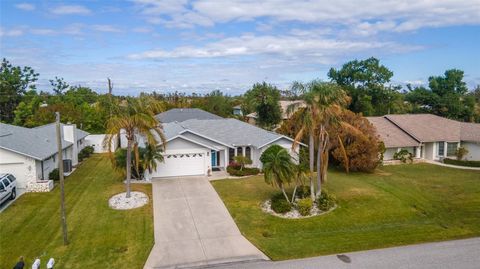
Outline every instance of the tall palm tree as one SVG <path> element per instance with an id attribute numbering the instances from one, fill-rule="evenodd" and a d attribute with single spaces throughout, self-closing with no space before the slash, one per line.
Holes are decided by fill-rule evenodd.
<path id="1" fill-rule="evenodd" d="M 294 163 L 292 162 L 290 154 L 284 149 L 277 152 L 271 152 L 265 155 L 265 160 L 263 168 L 264 170 L 264 178 L 266 183 L 271 185 L 280 188 L 286 200 L 290 203 L 290 201 L 284 189 L 284 185 L 290 183 L 294 175 Z"/>
<path id="2" fill-rule="evenodd" d="M 310 193 L 312 201 L 319 197 L 321 193 L 321 184 L 326 178 L 326 169 L 328 165 L 329 133 L 328 135 L 327 127 L 340 125 L 340 115 L 343 108 L 349 101 L 347 94 L 338 85 L 315 80 L 306 84 L 295 82 L 292 87 L 302 93 L 302 97 L 305 107 L 299 107 L 299 103 L 293 105 L 288 108 L 289 112 L 299 109 L 297 113 L 301 113 L 299 125 L 301 126 L 295 137 L 293 146 L 294 150 L 298 145 L 305 135 L 308 135 L 309 141 L 310 187 Z M 316 189 L 314 185 L 314 171 L 315 145 L 317 145 L 317 174 Z"/>
<path id="3" fill-rule="evenodd" d="M 154 116 L 163 110 L 163 105 L 152 98 L 146 97 L 140 98 L 130 98 L 123 102 L 116 105 L 111 116 L 107 121 L 106 130 L 107 135 L 104 141 L 104 145 L 108 147 L 109 152 L 111 152 L 111 143 L 117 134 L 124 133 L 127 140 L 126 176 L 126 197 L 130 198 L 131 165 L 132 163 L 132 148 L 136 156 L 138 156 L 138 146 L 133 147 L 137 142 L 137 136 L 144 138 L 147 143 L 151 145 L 156 145 L 161 142 L 164 147 L 166 141 L 161 123 Z"/>

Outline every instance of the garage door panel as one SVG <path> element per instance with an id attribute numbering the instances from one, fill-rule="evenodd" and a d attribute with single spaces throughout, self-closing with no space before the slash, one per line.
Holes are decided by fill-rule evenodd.
<path id="1" fill-rule="evenodd" d="M 17 188 L 26 188 L 27 183 L 27 179 L 26 175 L 27 173 L 25 164 L 21 163 L 22 164 L 0 164 L 0 173 L 8 173 L 14 175 L 16 179 L 17 183 Z"/>
<path id="2" fill-rule="evenodd" d="M 180 176 L 201 175 L 205 175 L 205 163 L 206 153 L 186 153 L 164 154 L 164 162 L 157 162 L 157 167 L 156 171 L 151 175 L 154 177 L 171 177 Z"/>

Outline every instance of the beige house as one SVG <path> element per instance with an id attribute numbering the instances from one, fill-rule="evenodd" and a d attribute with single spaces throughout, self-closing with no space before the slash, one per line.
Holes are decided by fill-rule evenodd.
<path id="1" fill-rule="evenodd" d="M 412 153 L 414 157 L 418 159 L 435 160 L 441 160 L 444 158 L 455 158 L 455 151 L 461 146 L 465 147 L 469 152 L 465 158 L 468 160 L 480 160 L 480 124 L 461 122 L 430 114 L 405 114 L 401 115 L 389 115 L 378 117 L 366 117 L 374 125 L 381 140 L 384 142 L 386 149 L 384 156 L 384 160 L 392 160 L 394 154 L 402 149 L 405 149 Z"/>

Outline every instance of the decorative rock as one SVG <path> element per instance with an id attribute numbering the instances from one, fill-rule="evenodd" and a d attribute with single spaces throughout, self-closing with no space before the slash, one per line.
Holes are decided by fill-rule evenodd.
<path id="1" fill-rule="evenodd" d="M 296 208 L 292 208 L 292 210 L 288 212 L 283 214 L 277 213 L 271 209 L 271 200 L 268 200 L 263 203 L 261 207 L 264 212 L 281 218 L 290 219 L 302 219 L 317 216 L 322 215 L 334 210 L 337 206 L 336 205 L 329 210 L 327 211 L 322 211 L 318 208 L 316 204 L 314 204 L 311 210 L 310 215 L 306 216 L 302 216 Z"/>
<path id="2" fill-rule="evenodd" d="M 133 191 L 132 190 L 130 198 L 126 198 L 126 192 L 120 193 L 113 196 L 109 199 L 109 205 L 112 209 L 121 210 L 127 210 L 136 208 L 141 207 L 147 204 L 149 200 L 148 196 L 145 193 Z"/>

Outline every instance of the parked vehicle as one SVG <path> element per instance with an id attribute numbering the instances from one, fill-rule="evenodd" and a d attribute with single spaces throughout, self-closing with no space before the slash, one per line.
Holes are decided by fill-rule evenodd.
<path id="1" fill-rule="evenodd" d="M 7 200 L 11 200 L 15 199 L 16 195 L 16 178 L 11 174 L 0 174 L 0 203 L 2 203 Z"/>

